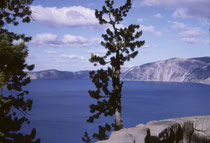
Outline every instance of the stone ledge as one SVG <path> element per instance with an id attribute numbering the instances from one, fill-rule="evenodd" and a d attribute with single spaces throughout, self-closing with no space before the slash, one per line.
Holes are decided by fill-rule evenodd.
<path id="1" fill-rule="evenodd" d="M 140 124 L 135 127 L 131 128 L 126 128 L 119 130 L 121 131 L 113 131 L 109 139 L 107 140 L 96 142 L 99 143 L 210 143 L 210 115 L 207 116 L 196 116 L 179 118 L 169 119 L 157 121 L 151 121 L 144 125 L 145 124 Z"/>

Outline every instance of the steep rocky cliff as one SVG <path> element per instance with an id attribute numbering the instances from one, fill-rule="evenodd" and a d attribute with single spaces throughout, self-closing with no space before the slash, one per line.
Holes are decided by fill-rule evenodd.
<path id="1" fill-rule="evenodd" d="M 122 79 L 126 80 L 147 81 L 155 81 L 176 82 L 190 82 L 203 83 L 210 84 L 210 57 L 204 57 L 202 58 L 195 58 L 189 59 L 173 58 L 168 60 L 162 61 L 146 64 L 139 66 L 133 67 L 122 73 Z"/>

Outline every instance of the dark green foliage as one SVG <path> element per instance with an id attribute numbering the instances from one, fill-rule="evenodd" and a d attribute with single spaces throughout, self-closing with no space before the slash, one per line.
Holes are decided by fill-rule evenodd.
<path id="1" fill-rule="evenodd" d="M 94 133 L 93 136 L 93 138 L 100 140 L 104 140 L 108 138 L 107 134 L 106 136 L 106 131 L 110 131 L 111 130 L 111 126 L 110 125 L 106 123 L 106 125 L 104 127 L 102 126 L 97 127 L 99 128 L 99 132 L 98 133 Z"/>
<path id="2" fill-rule="evenodd" d="M 16 143 L 25 142 L 29 143 L 33 142 L 36 143 L 40 140 L 33 141 L 36 132 L 34 128 L 30 135 L 23 135 L 20 133 L 18 133 L 24 123 L 29 123 L 28 117 L 27 119 L 26 116 L 31 109 L 32 105 L 32 99 L 25 99 L 25 95 L 29 94 L 29 91 L 23 90 L 23 86 L 25 86 L 30 83 L 30 79 L 27 75 L 27 73 L 23 70 L 27 70 L 32 71 L 35 65 L 26 65 L 25 60 L 28 54 L 27 48 L 23 42 L 17 45 L 13 45 L 8 41 L 6 36 L 2 34 L 0 37 L 0 94 L 0 142 L 18 142 Z"/>
<path id="3" fill-rule="evenodd" d="M 103 40 L 101 44 L 107 51 L 104 56 L 99 56 L 92 54 L 91 57 L 90 62 L 94 63 L 95 66 L 100 65 L 107 66 L 107 69 L 100 69 L 96 71 L 90 71 L 90 77 L 96 88 L 96 90 L 90 90 L 89 93 L 91 97 L 97 100 L 97 103 L 90 105 L 90 112 L 94 114 L 88 118 L 87 122 L 93 123 L 95 119 L 99 119 L 100 115 L 108 116 L 112 116 L 116 113 L 115 123 L 111 124 L 114 130 L 118 130 L 122 128 L 121 107 L 122 88 L 123 84 L 120 79 L 121 69 L 125 62 L 131 60 L 129 59 L 135 58 L 138 53 L 136 49 L 141 47 L 144 43 L 144 41 L 138 41 L 139 37 L 142 35 L 142 31 L 137 31 L 140 25 L 132 24 L 127 27 L 123 28 L 118 28 L 117 24 L 120 24 L 127 15 L 132 5 L 131 0 L 127 0 L 125 4 L 118 8 L 114 7 L 114 0 L 106 0 L 104 5 L 101 11 L 96 10 L 95 13 L 96 18 L 98 19 L 100 24 L 107 24 L 111 26 L 111 30 L 109 27 L 106 31 L 106 34 L 102 34 Z M 103 127 L 99 126 L 99 134 L 93 134 L 93 138 L 101 140 L 107 138 L 106 131 L 111 131 L 111 126 L 107 124 Z M 111 87 L 108 88 L 109 83 L 110 79 L 112 83 Z M 104 17 L 108 17 L 108 19 Z"/>
<path id="4" fill-rule="evenodd" d="M 24 123 L 30 123 L 26 116 L 31 109 L 32 105 L 32 100 L 24 96 L 30 93 L 22 88 L 30 83 L 30 79 L 27 75 L 26 71 L 30 71 L 34 69 L 34 65 L 26 65 L 25 60 L 28 55 L 28 51 L 26 46 L 23 42 L 14 46 L 13 41 L 21 39 L 24 41 L 28 41 L 32 38 L 27 37 L 23 34 L 20 35 L 12 32 L 10 32 L 6 29 L 9 24 L 14 24 L 12 25 L 17 26 L 21 18 L 23 22 L 29 22 L 31 13 L 29 5 L 32 3 L 32 0 L 1 0 L 0 5 L 0 143 L 39 143 L 41 140 L 35 140 L 36 131 L 34 128 L 29 135 L 24 135 L 20 132 L 21 128 Z"/>
<path id="5" fill-rule="evenodd" d="M 87 132 L 85 132 L 84 135 L 84 137 L 82 137 L 82 141 L 88 143 L 92 142 L 91 141 L 91 139 L 89 137 Z"/>
<path id="6" fill-rule="evenodd" d="M 7 25 L 9 24 L 13 24 L 11 25 L 17 26 L 19 23 L 19 21 L 26 22 L 26 23 L 30 22 L 31 18 L 31 11 L 29 5 L 34 1 L 32 0 L 1 0 L 0 5 L 0 33 L 3 33 L 8 35 L 8 39 L 9 39 L 11 43 L 13 40 L 17 40 L 21 39 L 25 41 L 28 41 L 32 38 L 28 37 L 24 37 L 26 36 L 23 34 L 17 34 L 13 32 L 9 32 L 5 27 L 9 26 Z"/>

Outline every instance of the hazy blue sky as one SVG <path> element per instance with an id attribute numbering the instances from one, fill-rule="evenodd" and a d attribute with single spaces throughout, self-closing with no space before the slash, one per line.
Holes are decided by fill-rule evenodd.
<path id="1" fill-rule="evenodd" d="M 94 10 L 99 9 L 100 10 L 103 4 L 104 0 L 34 0 L 32 7 L 33 15 L 32 13 L 33 21 L 29 24 L 21 24 L 17 27 L 8 27 L 13 31 L 20 33 L 25 33 L 29 36 L 33 36 L 33 40 L 29 43 L 27 43 L 29 50 L 29 56 L 26 62 L 35 64 L 35 71 L 50 69 L 54 69 L 72 71 L 91 69 L 93 69 L 92 64 L 88 62 L 91 52 L 103 55 L 105 51 L 100 45 L 101 36 L 105 31 L 106 26 L 100 26 L 94 15 Z M 126 26 L 130 24 L 140 24 L 143 35 L 139 40 L 145 40 L 145 45 L 140 49 L 137 57 L 125 65 L 127 67 L 170 58 L 175 57 L 185 58 L 206 56 L 210 56 L 210 45 L 208 44 L 210 23 L 210 0 L 133 0 L 132 8 L 127 17 L 124 21 L 121 26 Z M 124 4 L 125 0 L 116 0 L 116 6 Z"/>

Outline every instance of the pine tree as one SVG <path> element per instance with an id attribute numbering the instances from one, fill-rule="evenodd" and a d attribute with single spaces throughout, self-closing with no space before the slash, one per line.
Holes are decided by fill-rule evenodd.
<path id="1" fill-rule="evenodd" d="M 29 123 L 27 116 L 32 107 L 32 100 L 24 96 L 29 94 L 29 91 L 23 89 L 23 87 L 30 83 L 30 79 L 27 75 L 26 70 L 30 71 L 34 69 L 34 65 L 26 65 L 26 58 L 28 55 L 28 51 L 26 46 L 24 42 L 15 45 L 14 42 L 16 40 L 29 41 L 32 37 L 27 37 L 23 34 L 18 34 L 7 30 L 7 27 L 12 24 L 12 25 L 17 26 L 20 20 L 23 22 L 30 22 L 31 17 L 31 11 L 29 6 L 32 2 L 32 0 L 1 0 L 0 5 L 0 143 L 39 143 L 40 141 L 39 139 L 35 139 L 36 131 L 34 128 L 29 135 L 20 133 L 20 131 L 24 123 Z"/>
<path id="2" fill-rule="evenodd" d="M 32 39 L 30 38 L 32 37 L 26 37 L 25 34 L 18 34 L 7 30 L 7 28 L 10 24 L 16 26 L 20 23 L 20 21 L 24 23 L 29 23 L 31 19 L 31 15 L 32 13 L 30 9 L 30 4 L 34 1 L 32 0 L 1 0 L 0 5 L 0 34 L 6 34 L 11 43 L 13 40 L 17 40 L 21 39 L 26 42 L 27 42 Z"/>
<path id="3" fill-rule="evenodd" d="M 103 40 L 100 44 L 107 50 L 105 56 L 100 56 L 92 54 L 91 57 L 90 62 L 94 63 L 95 66 L 100 65 L 105 67 L 108 66 L 107 69 L 102 68 L 96 71 L 90 71 L 90 77 L 96 88 L 96 90 L 90 90 L 89 93 L 91 97 L 97 100 L 97 104 L 90 105 L 90 112 L 94 114 L 88 118 L 87 122 L 91 123 L 102 115 L 106 117 L 115 115 L 115 121 L 112 125 L 115 131 L 119 130 L 123 127 L 121 99 L 122 95 L 122 89 L 123 83 L 120 78 L 121 68 L 126 61 L 130 61 L 131 59 L 136 57 L 138 53 L 137 49 L 144 45 L 144 41 L 139 41 L 139 37 L 142 35 L 142 31 L 138 30 L 140 25 L 132 24 L 123 28 L 119 28 L 119 25 L 124 19 L 131 8 L 131 0 L 127 0 L 126 3 L 118 8 L 114 8 L 114 0 L 106 0 L 104 5 L 101 11 L 96 10 L 95 13 L 96 18 L 99 20 L 99 24 L 107 24 L 111 27 L 106 30 L 106 34 L 102 34 Z M 99 133 L 94 133 L 92 137 L 97 139 L 102 140 L 107 138 L 106 131 L 111 131 L 111 127 L 107 122 L 104 127 L 99 125 Z M 109 84 L 111 79 L 111 90 Z M 85 141 L 85 138 L 82 139 Z"/>
<path id="4" fill-rule="evenodd" d="M 32 130 L 30 135 L 24 135 L 19 132 L 22 127 L 23 123 L 29 123 L 28 117 L 26 117 L 32 106 L 32 100 L 28 98 L 27 100 L 24 96 L 30 93 L 26 90 L 23 90 L 23 87 L 30 83 L 30 79 L 27 75 L 27 73 L 23 70 L 27 70 L 32 71 L 35 65 L 28 65 L 25 63 L 25 59 L 28 55 L 28 51 L 26 46 L 23 42 L 19 44 L 15 45 L 9 42 L 6 35 L 2 34 L 0 37 L 0 142 L 11 143 L 39 143 L 39 140 L 34 140 L 36 132 L 35 128 Z"/>

